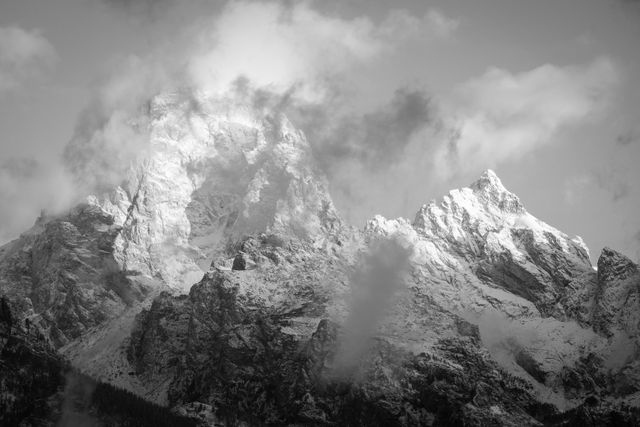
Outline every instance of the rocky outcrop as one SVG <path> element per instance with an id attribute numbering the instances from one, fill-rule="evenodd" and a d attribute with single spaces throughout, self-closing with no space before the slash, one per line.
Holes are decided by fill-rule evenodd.
<path id="1" fill-rule="evenodd" d="M 633 263 L 629 258 L 609 248 L 604 248 L 598 261 L 597 284 L 594 297 L 595 301 L 594 314 L 594 326 L 608 335 L 612 335 L 617 332 L 622 332 L 637 340 L 640 339 L 640 271 L 637 264 Z"/>
<path id="2" fill-rule="evenodd" d="M 148 288 L 120 268 L 114 257 L 114 242 L 120 230 L 112 216 L 96 206 L 80 205 L 65 215 L 53 218 L 41 218 L 34 228 L 17 239 L 0 248 L 0 291 L 14 302 L 16 321 L 41 330 L 55 347 L 59 347 L 78 337 L 89 329 L 115 316 L 129 306 L 145 298 Z"/>
<path id="3" fill-rule="evenodd" d="M 4 426 L 31 425 L 55 425 L 53 420 L 56 415 L 55 396 L 64 384 L 65 364 L 43 337 L 36 334 L 34 330 L 28 331 L 13 323 L 11 312 L 13 304 L 3 295 L 0 299 L 1 312 L 0 319 L 0 424 Z"/>

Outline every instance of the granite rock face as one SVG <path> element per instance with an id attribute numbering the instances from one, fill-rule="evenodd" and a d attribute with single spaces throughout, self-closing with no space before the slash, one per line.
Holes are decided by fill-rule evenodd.
<path id="1" fill-rule="evenodd" d="M 41 330 L 55 347 L 59 347 L 80 336 L 91 328 L 117 315 L 128 307 L 144 299 L 149 290 L 145 284 L 132 278 L 120 268 L 114 256 L 114 242 L 120 231 L 112 216 L 95 206 L 83 204 L 78 206 L 65 215 L 55 218 L 41 218 L 33 228 L 18 239 L 0 248 L 0 291 L 15 304 L 14 314 L 18 323 Z"/>
<path id="2" fill-rule="evenodd" d="M 637 340 L 640 332 L 640 271 L 637 265 L 624 255 L 606 247 L 598 260 L 597 286 L 594 297 L 595 302 L 594 317 L 594 326 L 609 335 L 613 334 L 617 331 L 625 333 Z"/>

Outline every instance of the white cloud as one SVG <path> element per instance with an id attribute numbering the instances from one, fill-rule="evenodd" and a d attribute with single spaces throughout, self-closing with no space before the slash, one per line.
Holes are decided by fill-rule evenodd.
<path id="1" fill-rule="evenodd" d="M 190 63 L 190 70 L 198 86 L 213 91 L 224 91 L 240 76 L 247 77 L 255 86 L 268 88 L 275 91 L 284 91 L 296 85 L 304 85 L 301 89 L 312 95 L 322 90 L 321 81 L 329 76 L 338 74 L 352 63 L 368 59 L 376 55 L 382 47 L 380 41 L 373 37 L 373 24 L 367 19 L 343 20 L 322 15 L 310 8 L 307 3 L 296 4 L 289 11 L 279 3 L 261 3 L 233 2 L 224 10 L 211 31 L 204 36 L 202 52 L 194 56 Z"/>
<path id="2" fill-rule="evenodd" d="M 206 31 L 201 39 L 199 51 L 192 53 L 189 68 L 196 84 L 206 90 L 216 92 L 225 91 L 240 75 L 246 78 L 255 86 L 281 92 L 296 86 L 297 94 L 314 101 L 321 99 L 327 88 L 327 81 L 343 74 L 353 66 L 373 59 L 390 50 L 399 43 L 411 38 L 444 38 L 450 36 L 457 26 L 457 22 L 436 11 L 430 11 L 422 18 L 417 18 L 401 10 L 393 10 L 378 26 L 368 17 L 346 19 L 325 15 L 313 9 L 308 2 L 301 2 L 287 8 L 281 3 L 263 3 L 241 1 L 230 3 L 215 20 L 212 30 Z"/>
<path id="3" fill-rule="evenodd" d="M 459 21 L 448 17 L 441 12 L 437 10 L 432 9 L 427 12 L 425 17 L 425 21 L 433 30 L 435 35 L 441 38 L 447 38 L 452 36 L 457 29 L 459 25 Z"/>
<path id="4" fill-rule="evenodd" d="M 28 31 L 16 26 L 0 27 L 0 93 L 20 86 L 26 79 L 37 76 L 52 64 L 56 57 L 54 47 L 36 30 Z"/>
<path id="5" fill-rule="evenodd" d="M 458 163 L 452 168 L 450 162 L 440 169 L 440 174 L 446 176 L 458 169 L 472 169 L 492 167 L 504 162 L 518 159 L 540 146 L 551 143 L 554 137 L 563 126 L 584 120 L 604 106 L 618 78 L 618 73 L 614 64 L 606 59 L 599 59 L 588 65 L 561 67 L 547 64 L 526 72 L 515 74 L 503 69 L 492 68 L 480 77 L 472 79 L 459 87 L 451 104 L 458 122 L 459 136 L 452 144 L 443 145 L 438 154 L 439 160 L 454 160 Z"/>
<path id="6" fill-rule="evenodd" d="M 425 40 L 434 38 L 445 39 L 452 37 L 459 25 L 459 21 L 448 17 L 438 10 L 433 9 L 429 9 L 423 17 L 418 17 L 411 14 L 405 10 L 394 10 L 390 12 L 386 19 L 382 22 L 377 31 L 380 36 L 396 42 L 412 38 Z"/>
<path id="7" fill-rule="evenodd" d="M 72 187 L 69 176 L 55 160 L 41 163 L 32 159 L 12 158 L 3 160 L 0 164 L 0 215 L 0 244 L 4 244 L 8 240 L 15 237 L 19 233 L 26 230 L 33 225 L 35 218 L 42 208 L 47 207 L 47 214 L 55 214 L 67 207 L 73 196 Z"/>

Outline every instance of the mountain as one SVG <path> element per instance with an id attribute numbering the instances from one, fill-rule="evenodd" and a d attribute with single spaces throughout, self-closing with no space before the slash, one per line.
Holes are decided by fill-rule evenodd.
<path id="1" fill-rule="evenodd" d="M 476 182 L 421 207 L 413 220 L 373 217 L 361 230 L 346 225 L 333 206 L 326 177 L 315 163 L 308 141 L 282 114 L 230 99 L 213 100 L 201 95 L 174 93 L 157 96 L 129 123 L 142 143 L 121 164 L 116 184 L 93 186 L 99 191 L 62 216 L 42 215 L 31 229 L 0 249 L 0 290 L 16 324 L 34 331 L 78 370 L 208 425 L 517 425 L 634 425 L 640 418 L 640 272 L 637 265 L 613 249 L 604 249 L 595 269 L 583 240 L 563 233 L 531 215 L 492 171 L 486 171 Z M 106 152 L 103 127 L 90 138 L 76 137 L 65 154 L 79 179 L 105 175 L 99 165 Z"/>

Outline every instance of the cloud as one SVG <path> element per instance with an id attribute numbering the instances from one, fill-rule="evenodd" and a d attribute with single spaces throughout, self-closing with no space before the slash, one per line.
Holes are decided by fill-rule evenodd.
<path id="1" fill-rule="evenodd" d="M 434 9 L 430 9 L 427 13 L 424 20 L 428 25 L 430 27 L 434 29 L 434 33 L 439 37 L 444 38 L 448 38 L 452 36 L 459 26 L 459 21 L 448 17 L 441 12 Z"/>
<path id="2" fill-rule="evenodd" d="M 294 119 L 294 123 L 308 132 L 310 142 L 326 167 L 340 161 L 341 154 L 348 160 L 381 167 L 398 156 L 417 129 L 430 120 L 428 96 L 420 91 L 398 90 L 388 105 L 373 106 L 369 113 L 355 112 L 353 105 L 354 93 L 352 82 L 359 77 L 355 68 L 379 59 L 399 44 L 415 38 L 431 39 L 450 35 L 457 23 L 438 12 L 428 12 L 422 17 L 413 17 L 403 10 L 392 11 L 377 24 L 366 15 L 349 19 L 323 14 L 311 7 L 311 2 L 258 2 L 234 1 L 227 4 L 222 10 L 175 37 L 175 43 L 158 46 L 144 57 L 130 57 L 96 94 L 96 101 L 80 116 L 75 137 L 66 152 L 67 161 L 86 184 L 86 176 L 95 177 L 95 185 L 113 185 L 122 173 L 121 163 L 145 147 L 144 124 L 135 123 L 146 102 L 158 93 L 175 90 L 220 98 L 242 98 L 258 109 L 280 109 Z"/>
<path id="3" fill-rule="evenodd" d="M 380 169 L 400 160 L 405 155 L 404 150 L 416 134 L 423 128 L 430 125 L 434 119 L 429 94 L 420 90 L 398 89 L 388 104 L 379 107 L 371 112 L 360 114 L 351 113 L 336 116 L 330 105 L 313 106 L 307 109 L 302 108 L 302 114 L 298 121 L 312 144 L 316 158 L 329 172 L 339 167 L 342 163 L 354 160 L 369 168 Z"/>
<path id="4" fill-rule="evenodd" d="M 55 50 L 48 40 L 43 37 L 38 30 L 28 31 L 16 26 L 0 27 L 0 93 L 12 90 L 21 86 L 27 79 L 39 76 L 52 65 L 56 58 Z"/>
<path id="5" fill-rule="evenodd" d="M 380 35 L 392 40 L 423 39 L 429 39 L 436 38 L 445 39 L 450 38 L 454 35 L 460 24 L 458 20 L 448 17 L 440 11 L 435 9 L 430 9 L 421 17 L 414 16 L 407 11 L 402 9 L 392 10 L 387 17 L 382 23 L 378 31 Z"/>
<path id="6" fill-rule="evenodd" d="M 391 308 L 394 296 L 404 285 L 405 277 L 409 270 L 409 259 L 411 251 L 407 249 L 395 238 L 375 240 L 368 251 L 361 259 L 351 280 L 352 294 L 349 312 L 343 328 L 343 335 L 336 358 L 336 366 L 338 373 L 347 374 L 356 368 L 379 324 L 385 317 L 387 310 Z"/>
<path id="7" fill-rule="evenodd" d="M 553 141 L 555 136 L 564 126 L 584 120 L 604 106 L 618 78 L 616 66 L 609 59 L 599 59 L 585 66 L 574 66 L 560 67 L 548 64 L 529 71 L 515 74 L 501 68 L 491 68 L 484 74 L 461 85 L 457 90 L 450 108 L 457 121 L 453 126 L 458 129 L 457 138 L 442 147 L 439 153 L 439 175 L 448 176 L 455 171 L 493 167 L 501 163 L 518 159 L 532 151 Z"/>
<path id="8" fill-rule="evenodd" d="M 457 22 L 436 11 L 430 11 L 422 18 L 414 17 L 404 10 L 392 10 L 382 22 L 377 24 L 365 16 L 348 19 L 326 15 L 313 9 L 310 2 L 305 1 L 286 6 L 282 3 L 272 2 L 267 3 L 239 1 L 229 3 L 216 18 L 212 28 L 202 32 L 199 49 L 193 53 L 189 68 L 192 78 L 198 87 L 216 93 L 224 92 L 240 76 L 249 80 L 254 86 L 282 93 L 295 87 L 297 96 L 309 101 L 320 101 L 330 93 L 329 89 L 353 67 L 380 57 L 384 52 L 389 52 L 400 43 L 417 38 L 450 36 L 457 26 Z"/>
<path id="9" fill-rule="evenodd" d="M 223 10 L 210 31 L 205 31 L 201 38 L 199 51 L 195 52 L 189 64 L 189 70 L 197 86 L 211 92 L 223 93 L 241 76 L 247 79 L 255 86 L 278 92 L 284 92 L 296 86 L 298 94 L 317 101 L 324 95 L 327 81 L 343 72 L 352 64 L 370 59 L 378 55 L 383 46 L 382 40 L 375 36 L 375 27 L 369 19 L 359 18 L 348 20 L 326 16 L 314 10 L 305 1 L 288 8 L 278 3 L 232 2 Z"/>
<path id="10" fill-rule="evenodd" d="M 0 244 L 14 237 L 21 232 L 32 226 L 36 216 L 41 210 L 46 208 L 48 214 L 54 214 L 67 207 L 73 196 L 72 184 L 69 177 L 59 163 L 53 159 L 46 163 L 40 163 L 32 159 L 15 158 L 6 160 L 0 164 L 0 214 Z"/>
<path id="11" fill-rule="evenodd" d="M 129 169 L 148 150 L 150 138 L 148 131 L 149 118 L 147 114 L 150 100 L 157 94 L 167 90 L 179 90 L 173 83 L 174 64 L 158 61 L 154 54 L 144 58 L 133 56 L 127 58 L 116 66 L 118 70 L 112 74 L 98 86 L 91 102 L 79 115 L 72 139 L 65 148 L 63 158 L 65 167 L 74 175 L 76 192 L 80 195 L 103 191 L 120 184 Z"/>
<path id="12" fill-rule="evenodd" d="M 149 146 L 148 123 L 144 120 L 150 101 L 157 94 L 172 91 L 199 98 L 209 96 L 234 102 L 250 102 L 259 117 L 281 111 L 291 118 L 292 122 L 306 132 L 314 153 L 326 172 L 347 217 L 354 218 L 349 211 L 369 212 L 379 206 L 381 197 L 395 204 L 404 193 L 396 191 L 388 197 L 389 185 L 398 177 L 406 178 L 406 158 L 411 157 L 413 172 L 429 150 L 425 150 L 424 134 L 432 132 L 438 121 L 435 105 L 428 93 L 422 90 L 400 88 L 386 101 L 376 105 L 367 103 L 367 111 L 362 111 L 360 99 L 364 97 L 357 84 L 362 72 L 393 53 L 397 47 L 409 42 L 432 42 L 453 37 L 459 22 L 431 9 L 421 16 L 413 16 L 405 10 L 393 10 L 378 20 L 365 16 L 348 18 L 322 13 L 315 9 L 312 2 L 262 2 L 234 1 L 227 3 L 208 17 L 204 16 L 187 28 L 181 28 L 142 55 L 128 57 L 115 65 L 113 73 L 96 88 L 94 99 L 79 116 L 74 135 L 64 154 L 64 165 L 74 175 L 75 200 L 121 183 L 129 169 Z M 167 10 L 171 1 L 149 2 L 112 1 L 108 4 L 124 11 Z M 39 206 L 29 199 L 24 205 L 32 208 L 31 219 L 37 215 Z"/>

